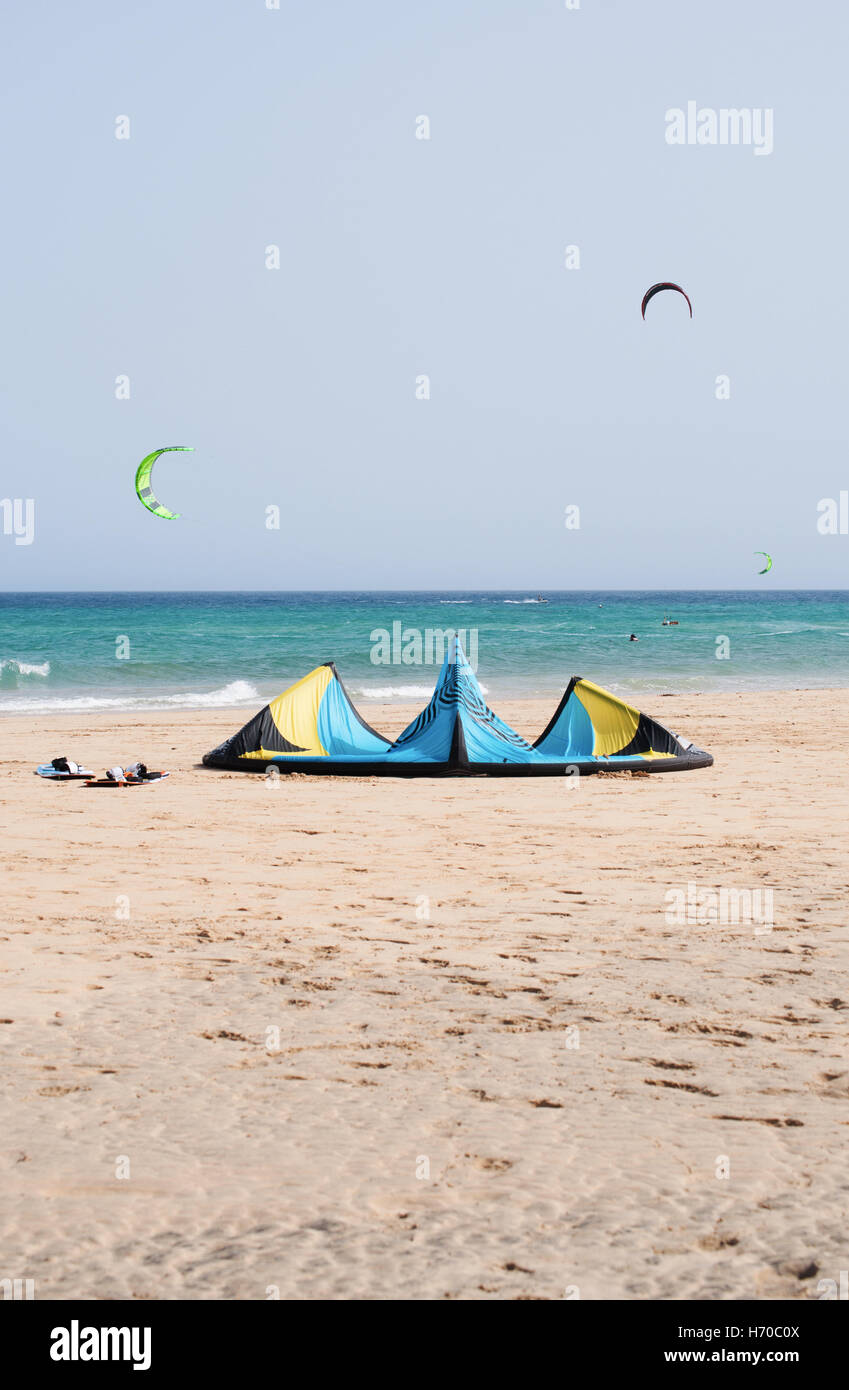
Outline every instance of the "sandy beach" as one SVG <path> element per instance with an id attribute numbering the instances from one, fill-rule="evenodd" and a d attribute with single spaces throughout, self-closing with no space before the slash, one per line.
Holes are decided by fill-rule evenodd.
<path id="1" fill-rule="evenodd" d="M 849 1119 L 846 773 L 849 713 L 845 691 L 656 698 L 644 708 L 715 755 L 714 768 L 680 775 L 503 780 L 281 778 L 204 770 L 199 757 L 241 726 L 253 710 L 3 721 L 2 1112 L 2 1277 L 34 1279 L 37 1299 L 350 1299 L 807 1299 L 848 1265 L 845 1158 Z M 62 753 L 97 769 L 138 757 L 173 774 L 160 786 L 101 792 L 34 778 L 34 765 Z M 670 902 L 690 884 L 701 890 L 773 890 L 773 921 L 671 920 Z M 542 730 L 552 706 L 506 701 L 497 711 L 525 735 Z M 367 709 L 374 727 L 395 734 L 419 707 Z"/>

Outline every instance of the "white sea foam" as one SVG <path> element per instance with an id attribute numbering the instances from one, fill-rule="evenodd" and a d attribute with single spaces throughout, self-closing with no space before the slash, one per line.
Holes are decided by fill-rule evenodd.
<path id="1" fill-rule="evenodd" d="M 411 699 L 418 699 L 429 700 L 433 693 L 434 686 L 397 685 L 393 686 L 365 687 L 351 688 L 349 693 L 355 698 L 389 701 Z M 486 695 L 488 689 L 481 684 L 480 690 Z"/>
<path id="2" fill-rule="evenodd" d="M 12 676 L 29 676 L 45 678 L 50 675 L 50 665 L 49 661 L 40 664 L 23 662 L 15 659 L 0 660 L 0 677 L 6 673 Z"/>
<path id="3" fill-rule="evenodd" d="M 830 625 L 822 624 L 810 624 L 806 625 L 802 624 L 788 629 L 778 629 L 771 631 L 764 631 L 761 635 L 767 637 L 785 635 L 803 635 L 824 632 L 830 635 L 845 635 L 834 629 Z"/>
<path id="4" fill-rule="evenodd" d="M 162 697 L 164 703 L 168 706 L 186 707 L 187 702 L 191 702 L 191 706 L 203 708 L 224 706 L 242 703 L 249 700 L 253 701 L 259 698 L 258 691 L 251 683 L 241 680 L 237 680 L 217 690 L 204 694 L 178 694 Z"/>
<path id="5" fill-rule="evenodd" d="M 111 709 L 118 711 L 218 708 L 259 702 L 261 698 L 255 687 L 248 682 L 239 680 L 211 692 L 183 692 L 167 695 L 150 696 L 130 695 L 114 697 L 94 696 L 64 696 L 0 699 L 0 713 L 85 713 Z"/>
<path id="6" fill-rule="evenodd" d="M 356 698 L 382 700 L 409 699 L 429 699 L 433 692 L 433 686 L 400 685 L 396 686 L 362 687 L 353 689 L 349 692 Z"/>

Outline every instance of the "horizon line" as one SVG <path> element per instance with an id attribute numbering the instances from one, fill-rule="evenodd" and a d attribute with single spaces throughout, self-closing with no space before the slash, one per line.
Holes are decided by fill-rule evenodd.
<path id="1" fill-rule="evenodd" d="M 474 589 L 457 586 L 446 588 L 305 588 L 297 589 L 209 588 L 106 589 L 0 589 L 0 597 L 30 596 L 35 595 L 155 594 L 270 594 L 289 595 L 312 594 L 514 594 L 679 594 L 702 593 L 755 594 L 767 596 L 779 593 L 820 593 L 849 594 L 849 588 L 837 588 L 830 586 L 779 588 L 773 586 L 758 588 L 722 588 L 711 586 L 701 586 L 692 588 L 566 588 L 523 589 L 519 587 Z"/>

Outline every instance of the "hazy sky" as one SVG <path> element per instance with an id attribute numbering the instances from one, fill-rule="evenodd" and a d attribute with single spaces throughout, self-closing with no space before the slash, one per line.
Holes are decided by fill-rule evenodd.
<path id="1" fill-rule="evenodd" d="M 849 7 L 841 0 L 582 0 L 575 11 L 559 0 L 281 0 L 277 11 L 261 0 L 51 0 L 13 8 L 4 20 L 0 497 L 35 499 L 35 541 L 25 546 L 0 533 L 0 588 L 318 588 L 847 587 L 849 538 L 817 533 L 817 502 L 849 488 L 846 430 L 847 316 L 846 67 Z M 668 144 L 667 110 L 771 109 L 774 147 Z M 134 470 L 144 453 L 166 444 L 195 445 L 196 454 L 163 456 L 153 476 L 158 495 L 183 517 L 170 523 L 145 512 L 133 493 Z M 680 281 L 693 299 L 694 321 L 678 295 L 657 296 L 642 323 L 639 300 L 654 280 Z M 774 554 L 773 574 L 757 578 L 759 549 Z M 580 269 L 564 269 L 566 245 L 579 246 Z M 580 530 L 564 528 L 566 506 L 580 507 Z M 430 400 L 415 399 L 418 375 L 430 377 Z M 267 506 L 280 506 L 280 530 L 266 529 Z M 716 399 L 717 376 L 730 377 L 730 400 Z M 116 399 L 116 377 L 129 377 L 130 400 Z M 280 247 L 280 269 L 265 268 L 269 245 Z M 430 140 L 416 139 L 417 117 L 430 119 Z M 130 139 L 116 139 L 118 117 L 129 117 Z"/>

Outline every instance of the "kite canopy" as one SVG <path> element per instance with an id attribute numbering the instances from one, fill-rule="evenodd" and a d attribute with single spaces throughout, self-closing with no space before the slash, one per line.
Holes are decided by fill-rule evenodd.
<path id="1" fill-rule="evenodd" d="M 490 711 L 458 640 L 453 637 L 430 703 L 393 743 L 376 733 L 355 710 L 332 662 L 321 665 L 266 706 L 236 734 L 202 758 L 206 766 L 258 772 L 272 766 L 280 772 L 407 776 L 447 774 L 538 775 L 588 774 L 606 770 L 676 771 L 713 765 L 713 757 L 668 731 L 665 727 L 589 681 L 573 677 L 549 725 L 533 745 Z"/>
<path id="2" fill-rule="evenodd" d="M 658 282 L 649 288 L 643 298 L 641 306 L 641 314 L 644 321 L 646 308 L 651 299 L 659 292 L 671 290 L 676 291 L 682 295 L 688 304 L 691 319 L 693 316 L 692 304 L 688 296 L 682 287 L 672 282 Z"/>
<path id="3" fill-rule="evenodd" d="M 154 514 L 164 519 L 179 519 L 180 514 L 174 513 L 167 508 L 156 498 L 151 485 L 151 476 L 154 464 L 163 453 L 170 452 L 193 452 L 194 448 L 190 446 L 166 446 L 154 451 L 145 457 L 139 465 L 136 473 L 135 482 L 136 493 L 143 505 Z"/>

